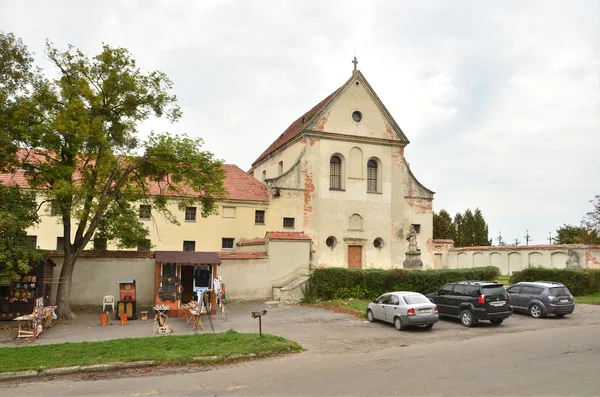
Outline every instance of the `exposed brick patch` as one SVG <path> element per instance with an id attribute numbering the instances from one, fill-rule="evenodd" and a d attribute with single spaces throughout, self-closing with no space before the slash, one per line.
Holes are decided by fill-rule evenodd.
<path id="1" fill-rule="evenodd" d="M 414 209 L 417 214 L 422 214 L 433 211 L 432 206 L 432 202 L 429 200 L 420 199 L 408 198 L 407 201 L 410 207 Z"/>
<path id="2" fill-rule="evenodd" d="M 390 138 L 390 139 L 397 140 L 398 138 L 397 134 L 393 131 L 392 127 L 386 122 L 385 124 L 385 128 L 387 133 Z"/>
<path id="3" fill-rule="evenodd" d="M 330 116 L 330 111 L 327 112 L 322 116 L 320 120 L 316 123 L 315 128 L 317 131 L 324 131 L 325 129 L 325 125 L 326 125 L 328 121 L 328 117 Z"/>
<path id="4" fill-rule="evenodd" d="M 592 254 L 591 249 L 587 249 L 585 250 L 586 260 L 586 268 L 595 269 L 600 269 L 600 261 L 593 255 Z"/>
<path id="5" fill-rule="evenodd" d="M 305 182 L 304 195 L 304 228 L 307 228 L 308 224 L 309 218 L 313 211 L 311 200 L 311 195 L 314 191 L 315 187 L 313 183 L 313 177 L 311 173 L 305 167 L 303 171 L 304 175 Z"/>
<path id="6" fill-rule="evenodd" d="M 311 147 L 319 140 L 315 138 L 308 138 L 308 142 Z"/>
<path id="7" fill-rule="evenodd" d="M 404 156 L 404 148 L 401 148 L 392 154 L 392 160 L 393 166 L 401 168 L 404 168 L 405 163 Z"/>

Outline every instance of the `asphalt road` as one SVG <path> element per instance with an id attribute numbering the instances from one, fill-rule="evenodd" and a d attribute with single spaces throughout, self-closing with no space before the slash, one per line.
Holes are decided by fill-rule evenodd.
<path id="1" fill-rule="evenodd" d="M 0 385 L 0 396 L 132 396 L 347 396 L 395 396 L 399 395 L 422 396 L 600 396 L 600 324 L 589 325 L 552 327 L 518 332 L 492 334 L 465 340 L 442 340 L 424 344 L 404 345 L 401 331 L 384 349 L 355 353 L 308 353 L 211 368 L 205 371 L 154 372 L 149 376 L 115 378 L 87 381 L 59 378 L 49 381 Z"/>

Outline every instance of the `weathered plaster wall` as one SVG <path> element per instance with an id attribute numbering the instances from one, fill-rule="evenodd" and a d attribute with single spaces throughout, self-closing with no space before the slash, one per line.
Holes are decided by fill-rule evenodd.
<path id="1" fill-rule="evenodd" d="M 112 295 L 118 300 L 119 294 L 117 281 L 136 279 L 137 305 L 153 305 L 154 289 L 154 269 L 155 263 L 154 258 L 83 258 L 78 259 L 74 271 L 72 281 L 71 302 L 72 306 L 102 306 L 103 296 Z M 51 301 L 56 303 L 56 295 L 63 261 L 63 257 L 51 257 L 57 266 L 54 267 L 51 295 Z"/>

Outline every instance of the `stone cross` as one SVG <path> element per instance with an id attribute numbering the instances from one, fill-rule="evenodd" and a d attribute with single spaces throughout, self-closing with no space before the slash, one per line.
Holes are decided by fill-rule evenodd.
<path id="1" fill-rule="evenodd" d="M 352 62 L 354 65 L 354 72 L 358 71 L 357 70 L 357 66 L 358 62 L 356 56 L 355 56 Z"/>

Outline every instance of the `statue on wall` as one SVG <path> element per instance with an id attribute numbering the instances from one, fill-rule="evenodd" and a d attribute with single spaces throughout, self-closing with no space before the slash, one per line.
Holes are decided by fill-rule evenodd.
<path id="1" fill-rule="evenodd" d="M 414 226 L 411 225 L 409 232 L 406 239 L 407 239 L 409 243 L 408 250 L 410 252 L 415 252 L 419 251 L 417 243 L 417 233 L 414 227 Z"/>
<path id="2" fill-rule="evenodd" d="M 566 263 L 567 268 L 579 268 L 579 257 L 575 250 L 571 248 L 568 248 L 568 253 L 567 251 L 568 259 Z"/>

